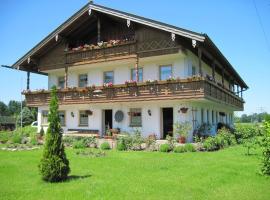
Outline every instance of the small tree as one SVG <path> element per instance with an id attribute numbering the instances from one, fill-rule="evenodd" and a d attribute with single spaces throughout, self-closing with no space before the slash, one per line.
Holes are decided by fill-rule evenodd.
<path id="1" fill-rule="evenodd" d="M 265 130 L 263 135 L 262 142 L 263 151 L 262 164 L 261 170 L 264 175 L 270 175 L 270 122 L 265 122 L 264 126 Z"/>
<path id="2" fill-rule="evenodd" d="M 56 93 L 56 87 L 54 86 L 51 91 L 51 96 L 49 112 L 48 120 L 49 122 L 49 126 L 47 131 L 44 149 L 42 158 L 39 167 L 41 175 L 43 180 L 50 182 L 58 182 L 67 179 L 68 173 L 70 172 L 69 163 L 64 150 L 64 146 L 62 142 L 62 130 L 58 113 L 58 99 Z"/>
<path id="3" fill-rule="evenodd" d="M 24 107 L 22 110 L 22 114 L 18 116 L 17 121 L 17 123 L 20 127 L 21 119 L 21 115 L 22 117 L 22 125 L 25 126 L 30 125 L 34 120 L 35 122 L 35 117 L 34 115 L 28 107 Z"/>

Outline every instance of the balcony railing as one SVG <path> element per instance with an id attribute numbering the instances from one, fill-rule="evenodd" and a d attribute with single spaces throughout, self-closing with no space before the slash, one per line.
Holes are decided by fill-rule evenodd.
<path id="1" fill-rule="evenodd" d="M 232 106 L 237 110 L 242 110 L 244 101 L 242 99 L 231 92 L 219 86 L 213 82 L 198 77 L 196 80 L 184 80 L 164 81 L 144 83 L 140 83 L 132 85 L 120 84 L 122 85 L 114 85 L 111 87 L 104 87 L 102 86 L 98 87 L 76 88 L 61 89 L 57 92 L 60 104 L 64 105 L 73 104 L 83 104 L 100 103 L 119 102 L 142 101 L 164 100 L 197 99 L 208 99 Z M 48 105 L 50 98 L 50 92 L 41 90 L 32 92 L 28 91 L 24 92 L 28 106 L 35 106 Z"/>
<path id="2" fill-rule="evenodd" d="M 136 42 L 134 41 L 126 41 L 116 45 L 106 44 L 106 46 L 103 45 L 102 47 L 94 46 L 90 48 L 74 51 L 70 51 L 66 52 L 66 63 L 69 64 L 87 61 L 91 60 L 106 59 L 111 58 L 117 56 L 126 56 L 131 55 L 136 53 Z"/>

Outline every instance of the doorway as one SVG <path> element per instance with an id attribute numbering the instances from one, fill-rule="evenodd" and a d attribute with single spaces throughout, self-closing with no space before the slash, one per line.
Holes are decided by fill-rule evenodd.
<path id="1" fill-rule="evenodd" d="M 104 110 L 104 125 L 103 123 L 104 129 L 104 134 L 106 133 L 107 129 L 112 129 L 113 123 L 113 111 L 110 109 L 106 110 L 108 109 Z"/>
<path id="2" fill-rule="evenodd" d="M 173 136 L 173 108 L 162 108 L 162 112 L 163 128 L 163 139 L 166 139 L 167 134 L 168 135 Z"/>

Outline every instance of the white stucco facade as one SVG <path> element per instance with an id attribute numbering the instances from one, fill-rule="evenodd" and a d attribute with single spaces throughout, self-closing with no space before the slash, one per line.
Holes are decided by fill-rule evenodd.
<path id="1" fill-rule="evenodd" d="M 59 110 L 64 111 L 65 115 L 65 124 L 63 127 L 64 131 L 71 129 L 78 129 L 97 130 L 101 135 L 104 134 L 104 110 L 112 110 L 112 128 L 118 128 L 122 131 L 132 132 L 135 128 L 130 126 L 130 118 L 129 114 L 130 109 L 135 108 L 141 109 L 141 126 L 136 128 L 140 130 L 143 136 L 154 134 L 159 138 L 163 138 L 163 108 L 173 108 L 173 122 L 184 122 L 188 121 L 192 126 L 192 131 L 189 132 L 188 141 L 192 141 L 192 136 L 193 130 L 203 123 L 209 123 L 212 127 L 212 134 L 215 134 L 216 125 L 220 122 L 230 125 L 233 124 L 232 118 L 234 109 L 231 107 L 204 99 L 200 100 L 164 100 L 141 102 L 109 103 L 86 104 L 66 105 L 60 105 Z M 68 73 L 68 87 L 78 87 L 78 78 L 80 74 L 87 74 L 88 79 L 87 84 L 89 86 L 94 85 L 98 86 L 103 84 L 103 74 L 107 71 L 113 71 L 114 75 L 114 84 L 122 84 L 127 80 L 131 80 L 131 70 L 135 65 L 135 59 L 107 62 L 70 67 Z M 143 82 L 149 79 L 154 80 L 160 80 L 160 66 L 165 65 L 172 65 L 172 75 L 177 78 L 186 78 L 192 76 L 192 66 L 196 68 L 196 75 L 199 70 L 197 57 L 190 52 L 184 53 L 180 51 L 180 53 L 163 56 L 159 56 L 140 59 L 139 67 L 143 69 Z M 48 81 L 48 88 L 58 84 L 58 77 L 64 76 L 64 69 L 48 71 L 49 76 Z M 91 110 L 93 114 L 88 116 L 88 125 L 83 127 L 79 125 L 79 112 L 83 110 Z M 49 111 L 47 106 L 38 107 L 38 118 L 39 130 L 41 126 L 46 129 L 47 125 L 42 123 L 42 111 Z M 211 76 L 212 72 L 211 67 L 202 62 L 202 68 L 204 76 L 207 74 Z M 119 122 L 115 121 L 115 112 L 122 111 L 124 115 L 123 121 Z M 186 114 L 179 111 L 181 107 L 189 108 Z M 221 83 L 221 76 L 216 74 L 217 81 Z M 229 87 L 228 83 L 225 79 L 225 87 Z M 224 113 L 223 118 L 219 114 L 220 112 Z"/>

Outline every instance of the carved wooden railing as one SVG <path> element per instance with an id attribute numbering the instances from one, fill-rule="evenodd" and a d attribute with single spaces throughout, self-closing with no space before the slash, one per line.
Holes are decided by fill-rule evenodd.
<path id="1" fill-rule="evenodd" d="M 144 57 L 156 55 L 168 54 L 173 53 L 177 53 L 180 47 L 177 43 L 170 40 L 160 40 L 146 41 L 138 44 L 135 40 L 130 40 L 113 46 L 109 44 L 105 47 L 101 47 L 95 46 L 95 48 L 87 49 L 86 50 L 70 51 L 66 52 L 66 63 L 69 64 L 87 61 L 93 60 L 106 59 L 118 56 L 125 56 L 138 54 L 140 57 Z"/>
<path id="2" fill-rule="evenodd" d="M 143 101 L 163 100 L 192 99 L 201 99 L 205 98 L 227 104 L 234 107 L 238 110 L 243 110 L 243 100 L 225 89 L 220 87 L 214 83 L 203 79 L 200 80 L 183 80 L 167 82 L 169 81 L 162 81 L 154 83 L 140 83 L 133 86 L 119 85 L 115 85 L 112 87 L 78 88 L 62 89 L 57 92 L 60 104 L 86 104 L 95 103 L 118 102 Z M 48 105 L 50 99 L 50 95 L 49 91 L 37 91 L 33 92 L 24 92 L 28 106 L 35 106 Z"/>
<path id="3" fill-rule="evenodd" d="M 136 42 L 134 41 L 128 41 L 120 44 L 107 46 L 107 47 L 96 47 L 92 49 L 83 50 L 75 51 L 70 51 L 66 52 L 66 63 L 69 64 L 86 61 L 91 60 L 105 59 L 117 56 L 125 56 L 135 54 L 136 50 Z"/>

